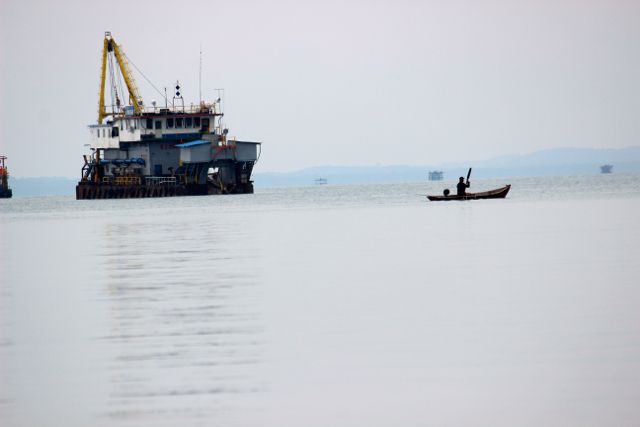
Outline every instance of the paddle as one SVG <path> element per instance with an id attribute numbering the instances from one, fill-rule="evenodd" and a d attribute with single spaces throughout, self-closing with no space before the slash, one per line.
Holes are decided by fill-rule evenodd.
<path id="1" fill-rule="evenodd" d="M 470 168 L 468 173 L 466 183 L 467 181 L 467 187 L 469 184 L 469 180 L 472 169 L 473 168 Z M 473 194 L 471 193 L 467 193 L 467 196 L 473 196 Z"/>

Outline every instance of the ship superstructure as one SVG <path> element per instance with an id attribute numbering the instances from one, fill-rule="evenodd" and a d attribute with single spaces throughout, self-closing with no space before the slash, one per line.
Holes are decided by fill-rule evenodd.
<path id="1" fill-rule="evenodd" d="M 145 105 L 132 75 L 129 63 L 122 49 L 107 31 L 104 40 L 98 116 L 97 124 L 89 126 L 91 155 L 86 155 L 81 180 L 77 186 L 76 199 L 99 198 L 143 197 L 214 194 L 253 193 L 251 174 L 255 163 L 259 157 L 261 143 L 236 140 L 228 136 L 228 130 L 223 122 L 224 115 L 220 108 L 223 91 L 216 101 L 185 105 L 179 82 L 175 83 L 173 99 L 164 98 L 162 107 L 153 100 L 150 107 Z M 111 96 L 111 104 L 107 106 L 105 93 L 108 88 Z M 111 82 L 107 84 L 107 73 Z"/>

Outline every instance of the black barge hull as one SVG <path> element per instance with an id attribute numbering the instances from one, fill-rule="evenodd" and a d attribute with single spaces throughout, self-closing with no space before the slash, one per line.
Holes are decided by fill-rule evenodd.
<path id="1" fill-rule="evenodd" d="M 115 199 L 138 198 L 173 197 L 187 196 L 206 195 L 237 194 L 253 194 L 254 191 L 252 183 L 241 184 L 237 186 L 232 184 L 224 188 L 215 187 L 209 184 L 194 184 L 186 186 L 148 185 L 106 185 L 87 183 L 82 182 L 76 188 L 76 200 L 95 199 Z"/>

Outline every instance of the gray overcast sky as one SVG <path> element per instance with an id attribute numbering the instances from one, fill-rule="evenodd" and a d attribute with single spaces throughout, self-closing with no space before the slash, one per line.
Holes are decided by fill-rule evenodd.
<path id="1" fill-rule="evenodd" d="M 109 30 L 136 67 L 159 88 L 167 87 L 168 93 L 179 78 L 187 102 L 198 102 L 199 49 L 203 49 L 203 99 L 214 100 L 216 88 L 225 88 L 225 121 L 237 139 L 263 142 L 263 155 L 255 171 L 288 171 L 320 165 L 432 165 L 449 161 L 481 160 L 503 154 L 522 154 L 555 147 L 619 148 L 640 144 L 640 1 L 194 1 L 57 1 L 3 0 L 0 4 L 1 33 L 0 154 L 9 156 L 9 171 L 16 177 L 55 176 L 79 177 L 89 137 L 87 125 L 96 123 L 103 34 Z M 146 104 L 162 98 L 135 69 L 134 75 Z"/>

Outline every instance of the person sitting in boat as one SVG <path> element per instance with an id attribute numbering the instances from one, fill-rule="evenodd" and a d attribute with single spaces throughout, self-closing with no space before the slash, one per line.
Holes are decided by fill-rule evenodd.
<path id="1" fill-rule="evenodd" d="M 470 188 L 470 183 L 468 179 L 466 183 L 465 183 L 463 177 L 460 177 L 459 182 L 457 185 L 457 195 L 460 196 L 466 196 L 466 188 Z"/>

